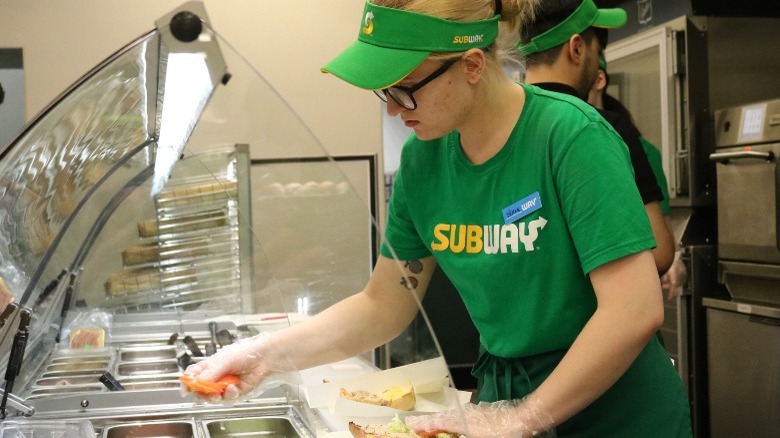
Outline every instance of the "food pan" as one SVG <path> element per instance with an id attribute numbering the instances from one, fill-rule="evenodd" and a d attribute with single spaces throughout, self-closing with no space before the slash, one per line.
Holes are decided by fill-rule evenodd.
<path id="1" fill-rule="evenodd" d="M 147 347 L 125 348 L 120 349 L 119 353 L 120 361 L 122 362 L 139 361 L 158 361 L 166 359 L 175 359 L 176 357 L 177 351 L 175 346 L 158 346 L 154 347 Z"/>
<path id="2" fill-rule="evenodd" d="M 99 376 L 105 372 L 105 369 L 99 369 L 97 370 L 88 370 L 66 371 L 52 371 L 43 373 L 40 377 L 43 378 L 65 378 L 72 377 L 95 376 Z"/>
<path id="3" fill-rule="evenodd" d="M 70 438 L 91 438 L 95 436 L 94 428 L 88 420 L 60 420 L 56 421 L 50 420 L 10 420 L 0 423 L 0 437 L 5 438 L 28 438 L 47 437 Z"/>
<path id="4" fill-rule="evenodd" d="M 94 374 L 96 375 L 83 375 L 59 377 L 42 378 L 35 381 L 35 385 L 44 387 L 53 386 L 78 385 L 85 384 L 96 384 L 100 383 L 99 379 L 100 375 Z"/>
<path id="5" fill-rule="evenodd" d="M 67 363 L 57 364 L 52 364 L 46 367 L 46 372 L 67 371 L 84 371 L 105 370 L 108 368 L 109 362 L 105 361 L 94 361 L 90 362 Z"/>
<path id="6" fill-rule="evenodd" d="M 254 437 L 273 438 L 297 438 L 309 436 L 308 434 L 302 435 L 292 422 L 288 418 L 275 416 L 267 417 L 241 418 L 209 421 L 205 423 L 209 437 L 214 438 L 230 438 L 235 437 L 250 438 Z"/>
<path id="7" fill-rule="evenodd" d="M 120 363 L 117 368 L 118 375 L 123 376 L 158 374 L 166 374 L 179 372 L 178 364 L 176 360 L 171 360 L 167 361 L 142 362 L 128 363 Z"/>
<path id="8" fill-rule="evenodd" d="M 65 385 L 42 388 L 36 388 L 31 391 L 31 397 L 50 395 L 58 395 L 80 393 L 87 392 L 102 391 L 106 388 L 101 384 L 96 385 Z"/>
<path id="9" fill-rule="evenodd" d="M 60 356 L 52 358 L 50 365 L 71 364 L 75 363 L 92 362 L 109 362 L 111 358 L 110 356 L 102 355 L 93 355 L 91 356 Z"/>
<path id="10" fill-rule="evenodd" d="M 103 429 L 103 438 L 195 438 L 193 422 L 179 421 L 174 422 L 148 422 L 121 424 L 108 426 Z"/>
<path id="11" fill-rule="evenodd" d="M 132 380 L 130 381 L 122 381 L 120 382 L 125 390 L 132 391 L 150 390 L 157 389 L 177 388 L 181 386 L 180 380 L 159 380 L 137 381 Z"/>
<path id="12" fill-rule="evenodd" d="M 161 333 L 160 337 L 155 337 L 147 339 L 136 339 L 121 343 L 123 348 L 142 348 L 161 347 L 174 346 L 170 342 L 171 335 L 162 335 Z M 211 341 L 209 336 L 197 335 L 195 336 L 191 336 L 199 345 L 203 345 Z M 184 335 L 179 335 L 175 342 L 179 342 L 183 339 Z"/>

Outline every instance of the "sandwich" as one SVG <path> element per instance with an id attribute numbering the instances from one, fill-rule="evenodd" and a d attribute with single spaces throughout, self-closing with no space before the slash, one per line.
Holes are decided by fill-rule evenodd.
<path id="1" fill-rule="evenodd" d="M 439 431 L 423 434 L 417 434 L 409 429 L 409 427 L 397 416 L 387 424 L 359 425 L 353 422 L 349 422 L 349 432 L 356 438 L 417 438 L 422 437 L 445 438 L 458 438 L 460 435 Z"/>
<path id="2" fill-rule="evenodd" d="M 405 411 L 409 411 L 413 409 L 416 402 L 416 398 L 413 385 L 408 381 L 403 384 L 390 387 L 378 394 L 363 390 L 349 391 L 344 388 L 340 388 L 340 395 L 342 398 L 358 402 L 388 407 Z"/>

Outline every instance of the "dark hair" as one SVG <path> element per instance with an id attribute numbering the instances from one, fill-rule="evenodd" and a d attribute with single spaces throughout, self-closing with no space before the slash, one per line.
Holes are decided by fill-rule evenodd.
<path id="1" fill-rule="evenodd" d="M 604 91 L 602 98 L 603 109 L 618 114 L 627 120 L 634 128 L 641 137 L 641 133 L 638 128 L 630 111 L 626 108 L 624 104 L 614 97 Z"/>
<path id="2" fill-rule="evenodd" d="M 2 104 L 4 102 L 5 92 L 3 88 L 1 82 L 0 85 L 0 104 Z"/>
<path id="3" fill-rule="evenodd" d="M 535 37 L 551 29 L 565 20 L 581 5 L 583 0 L 541 0 L 538 5 L 532 20 L 520 27 L 520 40 L 521 44 L 527 44 Z M 550 64 L 556 60 L 562 50 L 563 44 L 561 44 L 546 50 L 528 55 L 525 60 L 527 66 Z M 608 29 L 590 27 L 579 34 L 590 44 L 595 35 L 602 49 L 606 48 L 608 40 Z"/>

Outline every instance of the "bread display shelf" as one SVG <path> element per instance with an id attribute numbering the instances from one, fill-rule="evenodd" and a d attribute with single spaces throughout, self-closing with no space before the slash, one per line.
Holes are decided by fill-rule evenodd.
<path id="1" fill-rule="evenodd" d="M 242 290 L 241 271 L 242 264 L 239 237 L 243 224 L 239 224 L 239 211 L 250 211 L 249 207 L 238 203 L 249 203 L 249 196 L 243 193 L 244 184 L 248 187 L 249 182 L 237 175 L 248 175 L 247 171 L 236 172 L 239 167 L 248 164 L 247 151 L 227 150 L 222 156 L 214 155 L 208 158 L 217 164 L 217 170 L 199 174 L 199 162 L 183 163 L 181 173 L 172 175 L 163 189 L 153 200 L 156 215 L 137 222 L 137 240 L 126 243 L 121 253 L 122 270 L 109 276 L 104 283 L 106 306 L 130 313 L 149 310 L 172 311 L 196 309 L 202 306 L 228 312 L 240 309 L 243 295 L 236 293 Z"/>

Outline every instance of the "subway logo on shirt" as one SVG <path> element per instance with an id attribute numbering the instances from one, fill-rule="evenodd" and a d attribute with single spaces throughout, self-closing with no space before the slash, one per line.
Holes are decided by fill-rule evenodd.
<path id="1" fill-rule="evenodd" d="M 482 226 L 469 224 L 456 224 L 440 223 L 435 225 L 433 229 L 434 240 L 431 244 L 431 249 L 435 252 L 467 253 L 472 254 L 483 252 L 487 254 L 494 254 L 517 253 L 521 251 L 531 252 L 535 250 L 534 243 L 539 235 L 539 231 L 543 229 L 547 223 L 546 218 L 540 217 L 527 223 L 522 222 L 517 223 L 486 225 Z"/>

